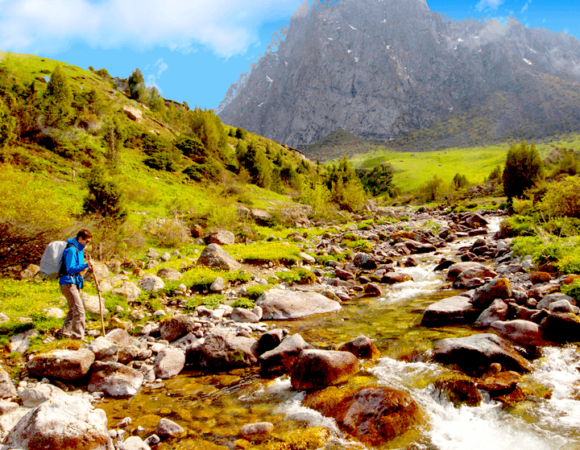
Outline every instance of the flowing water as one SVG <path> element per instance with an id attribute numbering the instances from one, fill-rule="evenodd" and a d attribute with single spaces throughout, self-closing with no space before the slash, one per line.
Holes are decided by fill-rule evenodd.
<path id="1" fill-rule="evenodd" d="M 437 260 L 446 255 L 450 255 L 461 245 L 468 245 L 474 239 L 467 239 L 452 245 L 437 255 L 423 256 L 419 266 L 400 270 L 412 275 L 415 281 L 392 286 L 382 298 L 360 299 L 343 304 L 343 310 L 336 314 L 277 324 L 303 336 L 306 341 L 319 348 L 334 349 L 339 344 L 363 334 L 374 339 L 383 356 L 378 362 L 364 362 L 361 373 L 350 382 L 357 384 L 380 384 L 409 392 L 429 416 L 429 424 L 410 439 L 388 443 L 382 449 L 499 450 L 559 450 L 580 449 L 580 352 L 576 346 L 543 348 L 541 357 L 534 361 L 534 371 L 525 377 L 522 386 L 528 394 L 526 401 L 507 406 L 488 398 L 478 407 L 456 407 L 439 397 L 432 387 L 432 382 L 447 369 L 428 360 L 433 344 L 442 338 L 466 336 L 480 332 L 468 326 L 453 326 L 438 328 L 425 328 L 420 325 L 423 311 L 429 304 L 458 293 L 448 288 L 441 273 L 432 272 Z M 165 383 L 165 387 L 158 390 L 147 388 L 131 400 L 108 400 L 101 406 L 106 410 L 111 426 L 126 416 L 132 417 L 133 423 L 144 428 L 144 436 L 151 433 L 162 416 L 180 423 L 188 431 L 188 436 L 174 443 L 160 444 L 162 449 L 290 448 L 364 449 L 365 447 L 343 435 L 334 421 L 302 405 L 304 393 L 292 391 L 288 377 L 271 380 L 260 379 L 257 368 L 214 375 L 187 373 Z M 274 441 L 288 443 L 287 447 L 267 447 L 267 443 L 246 445 L 241 441 L 237 441 L 239 428 L 245 423 L 267 421 L 275 424 Z M 498 222 L 494 221 L 489 228 L 492 232 L 497 230 Z"/>

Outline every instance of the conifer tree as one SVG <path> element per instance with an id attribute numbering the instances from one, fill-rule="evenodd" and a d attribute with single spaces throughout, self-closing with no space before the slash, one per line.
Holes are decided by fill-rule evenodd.
<path id="1" fill-rule="evenodd" d="M 44 95 L 46 119 L 47 125 L 62 128 L 67 125 L 72 114 L 72 106 L 73 96 L 68 81 L 67 77 L 63 69 L 58 65 L 53 72 Z"/>
<path id="2" fill-rule="evenodd" d="M 106 218 L 109 218 L 118 223 L 122 223 L 127 219 L 128 213 L 127 207 L 125 206 L 124 195 L 122 190 L 118 183 L 113 179 L 107 176 L 103 167 L 95 166 L 88 175 L 88 184 L 89 192 L 84 201 L 83 210 L 87 213 L 98 214 Z"/>
<path id="3" fill-rule="evenodd" d="M 146 88 L 144 78 L 139 68 L 136 68 L 132 73 L 128 80 L 129 92 L 130 98 L 142 102 L 146 99 Z"/>

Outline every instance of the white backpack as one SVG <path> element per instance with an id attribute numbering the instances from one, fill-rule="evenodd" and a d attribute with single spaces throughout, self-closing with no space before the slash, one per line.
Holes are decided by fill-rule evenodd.
<path id="1" fill-rule="evenodd" d="M 59 273 L 64 251 L 68 245 L 66 241 L 54 241 L 49 244 L 45 250 L 40 263 L 40 272 L 45 277 L 56 277 Z"/>

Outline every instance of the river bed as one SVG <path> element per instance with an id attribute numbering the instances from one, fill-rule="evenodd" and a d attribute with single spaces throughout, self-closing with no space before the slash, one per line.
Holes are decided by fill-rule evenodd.
<path id="1" fill-rule="evenodd" d="M 345 303 L 339 313 L 296 321 L 271 323 L 301 334 L 307 342 L 320 349 L 335 349 L 337 345 L 361 335 L 374 339 L 383 356 L 376 362 L 362 362 L 362 372 L 351 382 L 363 385 L 376 383 L 406 391 L 419 403 L 429 416 L 429 424 L 407 441 L 393 441 L 380 449 L 499 450 L 533 450 L 580 449 L 580 353 L 576 346 L 543 348 L 541 357 L 533 361 L 534 371 L 524 377 L 523 384 L 529 394 L 525 401 L 509 406 L 487 399 L 478 407 L 457 407 L 438 397 L 431 384 L 447 368 L 429 361 L 430 352 L 435 342 L 448 337 L 462 337 L 482 332 L 469 326 L 450 326 L 439 328 L 424 328 L 420 324 L 424 309 L 433 302 L 458 294 L 444 282 L 444 274 L 432 271 L 441 256 L 450 256 L 459 246 L 471 244 L 475 238 L 459 240 L 433 255 L 420 256 L 420 266 L 400 270 L 412 275 L 415 281 L 403 283 L 388 289 L 383 297 L 358 299 Z M 107 412 L 111 428 L 124 417 L 131 416 L 134 425 L 143 427 L 142 436 L 150 435 L 161 417 L 169 418 L 188 430 L 187 436 L 178 441 L 160 444 L 159 449 L 293 448 L 364 449 L 365 447 L 343 435 L 333 420 L 301 405 L 304 393 L 293 391 L 288 376 L 266 381 L 260 378 L 258 368 L 220 374 L 182 373 L 158 389 L 147 387 L 131 400 L 106 400 L 99 406 Z M 248 446 L 238 438 L 239 429 L 246 423 L 269 421 L 276 426 L 271 438 L 280 445 Z M 490 232 L 496 231 L 499 221 L 494 220 L 490 226 Z"/>

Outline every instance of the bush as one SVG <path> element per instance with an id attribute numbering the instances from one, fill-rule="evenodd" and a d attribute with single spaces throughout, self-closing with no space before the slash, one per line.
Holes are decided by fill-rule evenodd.
<path id="1" fill-rule="evenodd" d="M 238 308 L 253 309 L 255 306 L 255 301 L 248 298 L 241 297 L 235 301 L 230 305 L 233 308 L 240 307 Z"/>
<path id="2" fill-rule="evenodd" d="M 172 157 L 168 153 L 162 152 L 158 152 L 142 161 L 145 165 L 153 169 L 166 171 L 171 172 L 178 170 L 178 166 Z"/>
<path id="3" fill-rule="evenodd" d="M 195 163 L 183 170 L 183 173 L 188 176 L 191 180 L 196 182 L 209 181 L 220 181 L 222 177 L 224 169 L 221 166 L 218 161 L 213 159 L 209 159 L 207 163 L 203 164 L 199 164 Z"/>
<path id="4" fill-rule="evenodd" d="M 561 288 L 561 292 L 572 297 L 578 302 L 580 302 L 580 279 L 576 279 L 578 280 L 574 280 L 572 284 L 568 285 L 563 285 Z"/>
<path id="5" fill-rule="evenodd" d="M 317 280 L 316 275 L 311 271 L 307 269 L 302 268 L 298 268 L 285 272 L 276 272 L 275 275 L 281 280 L 288 283 L 307 284 L 314 284 Z"/>
<path id="6" fill-rule="evenodd" d="M 363 185 L 374 197 L 382 194 L 394 195 L 395 189 L 393 182 L 393 179 L 395 171 L 393 165 L 386 163 L 381 164 L 370 170 L 363 170 L 358 172 L 358 175 Z"/>
<path id="7" fill-rule="evenodd" d="M 93 214 L 97 214 L 110 219 L 118 223 L 122 223 L 127 219 L 128 211 L 124 201 L 124 195 L 117 181 L 107 176 L 105 169 L 101 167 L 95 166 L 88 175 L 88 184 L 89 192 L 84 201 L 83 209 L 86 213 Z"/>
<path id="8" fill-rule="evenodd" d="M 169 220 L 165 220 L 161 219 L 147 225 L 146 227 L 149 231 L 157 240 L 159 245 L 163 247 L 178 248 L 191 242 L 191 234 L 190 229 L 186 226 L 182 220 L 178 218 L 176 218 Z"/>
<path id="9" fill-rule="evenodd" d="M 551 215 L 562 216 L 566 216 L 580 218 L 580 177 L 569 177 L 559 182 L 552 183 L 543 198 L 540 208 Z"/>
<path id="10" fill-rule="evenodd" d="M 128 80 L 129 92 L 130 98 L 142 102 L 146 100 L 147 93 L 144 78 L 140 70 L 141 69 L 136 68 L 132 73 Z"/>
<path id="11" fill-rule="evenodd" d="M 506 165 L 503 174 L 503 179 L 504 191 L 508 199 L 522 197 L 525 191 L 533 187 L 539 181 L 543 178 L 544 170 L 543 163 L 540 157 L 539 153 L 534 144 L 530 148 L 526 143 L 524 139 L 519 146 L 514 143 L 508 151 Z"/>
<path id="12" fill-rule="evenodd" d="M 68 81 L 67 76 L 60 66 L 57 66 L 53 72 L 44 95 L 44 108 L 46 116 L 46 121 L 47 125 L 61 128 L 68 124 L 73 111 L 71 106 L 73 97 Z"/>
<path id="13" fill-rule="evenodd" d="M 325 184 L 321 182 L 315 182 L 311 184 L 308 183 L 303 187 L 302 194 L 300 198 L 300 202 L 311 206 L 315 215 L 320 216 L 324 216 L 329 212 L 332 195 L 331 193 Z"/>

